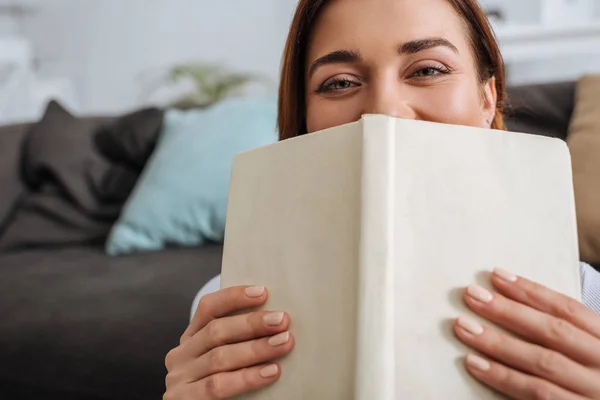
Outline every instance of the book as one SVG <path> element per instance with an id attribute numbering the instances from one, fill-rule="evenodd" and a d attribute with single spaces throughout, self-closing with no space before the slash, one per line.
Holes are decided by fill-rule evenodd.
<path id="1" fill-rule="evenodd" d="M 331 399 L 381 400 L 404 399 L 496 399 L 505 398 L 471 378 L 463 366 L 463 356 L 470 350 L 455 337 L 451 324 L 461 314 L 469 314 L 487 326 L 495 326 L 467 309 L 462 299 L 465 287 L 474 282 L 491 289 L 489 274 L 494 267 L 502 267 L 581 301 L 574 197 L 569 152 L 564 141 L 530 134 L 403 119 L 370 114 L 355 122 L 297 137 L 238 154 L 232 166 L 220 286 L 265 285 L 270 295 L 263 309 L 289 312 L 296 348 L 279 360 L 283 374 L 273 385 L 239 398 L 272 400 Z"/>

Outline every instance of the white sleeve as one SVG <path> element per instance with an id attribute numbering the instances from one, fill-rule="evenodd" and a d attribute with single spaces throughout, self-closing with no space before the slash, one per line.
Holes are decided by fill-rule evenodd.
<path id="1" fill-rule="evenodd" d="M 199 303 L 201 297 L 207 294 L 220 290 L 220 274 L 219 274 L 206 283 L 200 290 L 196 295 L 193 301 L 191 309 L 190 318 L 190 322 L 193 317 L 195 313 Z"/>
<path id="2" fill-rule="evenodd" d="M 582 290 L 582 302 L 590 309 L 600 314 L 600 273 L 588 264 L 581 261 L 580 267 Z"/>
<path id="3" fill-rule="evenodd" d="M 600 314 L 600 273 L 593 268 L 588 263 L 581 262 L 580 267 L 582 290 L 582 302 L 590 309 Z M 220 275 L 217 275 L 205 284 L 200 290 L 195 297 L 191 308 L 190 321 L 194 315 L 201 297 L 207 294 L 212 293 L 220 289 Z"/>

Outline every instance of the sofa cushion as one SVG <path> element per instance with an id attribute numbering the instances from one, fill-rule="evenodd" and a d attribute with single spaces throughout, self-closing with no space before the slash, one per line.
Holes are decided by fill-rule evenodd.
<path id="1" fill-rule="evenodd" d="M 571 152 L 578 229 L 580 254 L 581 260 L 596 265 L 600 263 L 600 75 L 588 75 L 581 77 L 577 85 L 576 96 L 576 103 L 567 139 L 567 143 Z"/>
<path id="2" fill-rule="evenodd" d="M 178 344 L 181 335 L 189 323 L 189 314 L 195 294 L 206 282 L 220 272 L 222 246 L 205 246 L 187 249 L 173 249 L 161 252 L 116 258 L 107 256 L 101 246 L 38 250 L 0 255 L 0 339 L 0 399 L 21 399 L 38 398 L 46 400 L 113 399 L 141 400 L 163 398 L 165 373 L 164 360 L 167 352 Z"/>

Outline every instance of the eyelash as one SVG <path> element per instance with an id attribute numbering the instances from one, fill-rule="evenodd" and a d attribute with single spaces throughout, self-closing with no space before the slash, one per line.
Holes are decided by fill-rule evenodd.
<path id="1" fill-rule="evenodd" d="M 452 72 L 450 69 L 442 65 L 431 65 L 422 67 L 415 71 L 409 79 L 418 79 L 422 80 L 433 79 L 441 75 L 446 75 Z M 325 93 L 338 92 L 351 89 L 349 88 L 334 89 L 333 87 L 338 84 L 343 83 L 358 84 L 353 80 L 340 77 L 335 77 L 326 81 L 317 89 L 316 93 Z M 416 76 L 416 74 L 425 70 L 430 70 L 435 71 L 434 75 Z"/>

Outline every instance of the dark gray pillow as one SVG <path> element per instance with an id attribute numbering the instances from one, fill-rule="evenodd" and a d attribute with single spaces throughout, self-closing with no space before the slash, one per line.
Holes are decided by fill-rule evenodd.
<path id="1" fill-rule="evenodd" d="M 57 188 L 62 197 L 72 202 L 74 206 L 91 215 L 107 217 L 105 201 L 112 199 L 122 199 L 121 193 L 114 193 L 114 190 L 123 191 L 122 186 L 133 186 L 136 178 L 133 173 L 127 173 L 122 167 L 113 164 L 100 153 L 95 144 L 94 138 L 99 125 L 98 120 L 74 117 L 56 101 L 50 101 L 43 118 L 31 128 L 23 147 L 22 173 L 25 181 L 32 191 L 38 192 L 48 185 Z M 123 181 L 121 185 L 115 184 L 115 180 Z M 108 213 L 115 213 L 112 209 Z"/>
<path id="2" fill-rule="evenodd" d="M 8 223 L 20 197 L 24 193 L 25 188 L 20 178 L 20 173 L 19 166 L 21 153 L 20 149 L 28 127 L 27 125 L 17 125 L 13 126 L 0 127 L 0 236 Z"/>
<path id="3" fill-rule="evenodd" d="M 101 121 L 96 119 L 80 118 L 73 116 L 58 103 L 53 101 L 48 104 L 45 114 L 40 121 L 32 125 L 22 145 L 21 172 L 28 189 L 21 197 L 0 239 L 0 251 L 4 251 L 34 247 L 100 243 L 104 241 L 112 224 L 119 216 L 124 200 L 123 192 L 128 194 L 138 176 L 119 165 L 113 164 L 103 156 L 95 146 L 94 137 Z"/>
<path id="4" fill-rule="evenodd" d="M 570 121 L 574 105 L 575 82 L 559 82 L 557 83 L 536 84 L 510 87 L 507 91 L 508 97 L 505 121 L 509 131 L 522 132 L 559 138 L 565 140 L 567 136 Z"/>
<path id="5" fill-rule="evenodd" d="M 154 150 L 163 124 L 164 111 L 158 108 L 148 107 L 119 117 L 111 123 L 104 126 L 97 133 L 95 139 L 96 145 L 104 155 L 112 161 L 134 171 L 138 174 L 142 171 L 147 161 Z"/>

